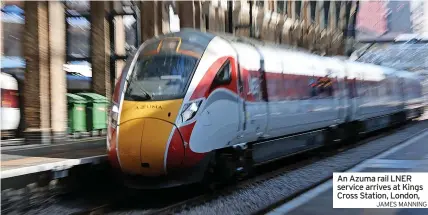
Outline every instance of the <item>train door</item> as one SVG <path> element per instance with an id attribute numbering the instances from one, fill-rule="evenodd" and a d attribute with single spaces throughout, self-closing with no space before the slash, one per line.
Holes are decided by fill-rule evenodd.
<path id="1" fill-rule="evenodd" d="M 345 119 L 349 121 L 351 121 L 355 118 L 356 106 L 357 89 L 356 88 L 356 76 L 354 75 L 352 70 L 350 70 L 347 64 L 345 64 L 344 71 L 344 76 L 345 74 L 344 81 L 345 92 L 344 96 L 346 101 L 345 111 L 346 109 Z"/>
<path id="2" fill-rule="evenodd" d="M 356 81 L 355 83 L 357 91 L 357 95 L 355 98 L 354 105 L 355 103 L 355 112 L 354 110 L 355 117 L 358 121 L 359 120 L 363 119 L 364 111 L 363 106 L 365 102 L 366 93 L 365 86 L 364 78 L 364 74 L 361 70 L 361 68 L 357 67 L 358 69 L 355 71 Z"/>
<path id="3" fill-rule="evenodd" d="M 240 128 L 239 142 L 251 142 L 265 135 L 267 127 L 268 109 L 267 110 L 266 93 L 265 91 L 266 87 L 264 80 L 264 71 L 263 60 L 260 56 L 259 52 L 253 47 L 242 44 L 234 44 L 236 50 L 237 50 L 239 62 L 238 69 L 239 67 L 239 76 L 241 85 L 240 88 L 241 98 L 243 98 L 242 103 L 242 108 L 243 116 Z"/>
<path id="4" fill-rule="evenodd" d="M 400 109 L 404 108 L 404 107 L 406 104 L 411 98 L 407 91 L 407 82 L 404 78 L 400 77 L 399 80 L 399 92 L 400 92 L 399 96 L 399 100 L 401 104 L 401 108 Z"/>
<path id="5" fill-rule="evenodd" d="M 282 53 L 275 50 L 267 50 L 263 53 L 265 57 L 265 70 L 266 70 L 263 81 L 264 80 L 266 84 L 267 102 L 268 113 L 267 124 L 267 129 L 265 137 L 275 137 L 284 135 L 287 130 L 288 123 L 283 123 L 287 121 L 287 114 L 286 109 L 289 104 L 284 99 L 285 90 L 283 73 L 284 67 L 283 63 L 280 57 Z"/>
<path id="6" fill-rule="evenodd" d="M 261 67 L 259 70 L 252 71 L 248 71 L 248 76 L 247 81 L 249 90 L 246 97 L 245 102 L 246 112 L 246 116 L 248 120 L 247 125 L 247 132 L 246 136 L 250 135 L 255 138 L 263 137 L 266 133 L 269 115 L 268 110 L 268 103 L 266 100 L 266 84 L 264 71 Z"/>
<path id="7" fill-rule="evenodd" d="M 337 93 L 335 87 L 337 83 L 336 72 L 330 67 L 319 66 L 320 70 L 318 71 L 313 71 L 316 79 L 316 96 L 309 100 L 310 104 L 308 111 L 308 114 L 311 118 L 312 129 L 314 129 L 331 125 L 332 121 L 336 120 L 338 116 L 338 109 L 337 109 L 339 101 L 336 96 Z"/>
<path id="8" fill-rule="evenodd" d="M 347 117 L 347 108 L 348 104 L 345 85 L 345 75 L 344 68 L 340 65 L 338 64 L 334 66 L 335 79 L 334 82 L 335 82 L 334 86 L 335 90 L 335 98 L 338 100 L 336 109 L 338 109 L 338 123 L 341 123 L 345 121 Z"/>
<path id="9" fill-rule="evenodd" d="M 332 98 L 333 102 L 329 104 L 332 105 L 330 109 L 330 110 L 332 114 L 332 119 L 339 123 L 339 122 L 343 121 L 344 117 L 344 106 L 345 106 L 343 97 L 342 92 L 342 87 L 343 77 L 339 68 L 337 67 L 330 67 L 329 69 L 331 72 L 332 91 L 331 96 L 332 94 L 331 100 Z"/>

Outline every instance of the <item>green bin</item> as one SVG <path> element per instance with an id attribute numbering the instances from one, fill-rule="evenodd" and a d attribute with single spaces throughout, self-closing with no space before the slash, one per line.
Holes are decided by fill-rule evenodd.
<path id="1" fill-rule="evenodd" d="M 87 130 L 86 115 L 86 103 L 87 103 L 86 99 L 77 95 L 69 93 L 67 93 L 68 113 L 68 129 L 69 133 L 84 132 L 88 131 Z"/>
<path id="2" fill-rule="evenodd" d="M 90 131 L 102 130 L 107 128 L 107 119 L 108 115 L 107 112 L 108 106 L 108 102 L 107 98 L 101 95 L 93 93 L 78 93 L 76 94 L 84 98 L 88 101 L 88 103 L 86 107 L 86 112 L 88 116 L 87 119 L 87 124 Z"/>

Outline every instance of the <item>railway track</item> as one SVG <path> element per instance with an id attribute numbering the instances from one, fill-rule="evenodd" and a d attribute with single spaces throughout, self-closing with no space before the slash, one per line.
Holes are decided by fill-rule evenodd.
<path id="1" fill-rule="evenodd" d="M 107 203 L 85 210 L 72 214 L 89 214 L 93 215 L 113 213 L 114 214 L 119 214 L 123 211 L 131 211 L 135 209 L 135 205 L 138 209 L 138 214 L 144 214 L 148 215 L 155 214 L 174 214 L 215 199 L 220 198 L 242 188 L 250 186 L 254 186 L 265 181 L 279 176 L 285 173 L 304 167 L 309 164 L 335 155 L 353 148 L 356 148 L 367 143 L 392 134 L 396 131 L 410 127 L 418 123 L 414 121 L 403 125 L 381 130 L 370 134 L 363 135 L 357 143 L 349 144 L 343 144 L 320 148 L 293 155 L 256 168 L 254 175 L 232 184 L 221 187 L 217 190 L 212 192 L 199 190 L 195 191 L 195 187 L 191 188 L 185 188 L 184 192 L 188 193 L 187 197 L 174 199 L 170 199 L 162 203 L 154 203 L 158 206 L 149 205 L 142 203 L 143 199 L 135 198 L 131 195 L 122 196 L 111 202 Z M 292 198 L 320 184 L 329 179 L 328 177 L 322 181 L 289 196 L 288 198 Z M 269 210 L 270 207 L 260 209 L 257 215 Z M 159 195 L 168 196 L 175 192 L 171 191 Z M 150 207 L 143 206 L 142 210 L 138 204 L 143 204 Z M 126 202 L 127 208 L 119 202 Z M 154 201 L 162 202 L 161 198 Z M 181 195 L 180 191 L 175 195 Z M 148 195 L 142 192 L 141 195 Z M 281 203 L 285 200 L 281 198 Z"/>

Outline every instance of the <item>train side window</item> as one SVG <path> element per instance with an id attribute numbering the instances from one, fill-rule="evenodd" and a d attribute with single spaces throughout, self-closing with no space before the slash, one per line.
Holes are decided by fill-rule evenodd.
<path id="1" fill-rule="evenodd" d="M 231 70 L 230 61 L 227 61 L 221 68 L 217 73 L 214 79 L 213 84 L 214 85 L 213 87 L 221 85 L 225 85 L 230 83 L 231 81 Z"/>

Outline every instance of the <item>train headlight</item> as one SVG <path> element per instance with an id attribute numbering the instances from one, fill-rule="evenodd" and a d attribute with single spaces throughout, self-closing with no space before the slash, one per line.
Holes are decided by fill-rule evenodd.
<path id="1" fill-rule="evenodd" d="M 118 120 L 119 110 L 118 106 L 115 104 L 114 103 L 111 109 L 110 114 L 109 120 L 111 121 L 109 123 L 112 128 L 116 128 L 118 124 Z"/>
<path id="2" fill-rule="evenodd" d="M 184 107 L 184 111 L 181 113 L 181 117 L 183 123 L 184 122 L 191 120 L 196 114 L 199 109 L 200 106 L 202 102 L 202 100 L 194 102 L 185 105 Z"/>

